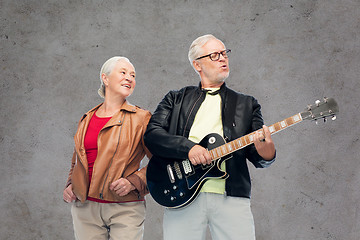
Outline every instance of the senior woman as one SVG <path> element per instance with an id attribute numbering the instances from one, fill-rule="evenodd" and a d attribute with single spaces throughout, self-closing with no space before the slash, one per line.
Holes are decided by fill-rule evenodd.
<path id="1" fill-rule="evenodd" d="M 73 221 L 75 238 L 80 240 L 99 239 L 127 239 L 132 240 L 143 238 L 143 228 L 145 216 L 145 206 L 144 197 L 147 193 L 146 182 L 146 167 L 140 169 L 140 163 L 145 155 L 151 157 L 150 153 L 146 148 L 143 141 L 143 135 L 151 116 L 150 112 L 129 104 L 126 98 L 132 94 L 136 85 L 135 76 L 135 70 L 133 65 L 126 57 L 113 57 L 106 61 L 101 68 L 100 75 L 101 84 L 98 94 L 104 98 L 103 102 L 83 115 L 79 123 L 77 131 L 74 137 L 75 147 L 67 183 L 63 195 L 64 201 L 69 203 L 73 202 L 71 210 Z"/>

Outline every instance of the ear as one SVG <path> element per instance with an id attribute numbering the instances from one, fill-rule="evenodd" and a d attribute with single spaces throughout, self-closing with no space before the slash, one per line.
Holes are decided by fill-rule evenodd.
<path id="1" fill-rule="evenodd" d="M 202 70 L 201 66 L 198 61 L 194 60 L 193 61 L 193 65 L 194 69 L 198 72 L 201 72 L 201 68 Z"/>
<path id="2" fill-rule="evenodd" d="M 108 84 L 108 79 L 105 73 L 102 73 L 101 78 L 105 86 L 109 85 Z"/>

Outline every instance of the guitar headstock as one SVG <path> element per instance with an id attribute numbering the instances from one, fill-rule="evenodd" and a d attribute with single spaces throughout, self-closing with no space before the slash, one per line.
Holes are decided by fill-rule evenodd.
<path id="1" fill-rule="evenodd" d="M 300 113 L 302 118 L 308 120 L 313 120 L 324 119 L 325 122 L 328 117 L 329 117 L 333 120 L 337 119 L 336 118 L 336 114 L 339 112 L 339 108 L 337 102 L 332 98 L 325 98 L 321 101 L 319 100 L 315 101 L 315 105 L 308 105 L 304 112 Z"/>

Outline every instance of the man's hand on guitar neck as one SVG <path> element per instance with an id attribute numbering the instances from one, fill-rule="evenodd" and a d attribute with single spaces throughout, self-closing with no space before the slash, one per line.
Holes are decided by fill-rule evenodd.
<path id="1" fill-rule="evenodd" d="M 275 147 L 271 137 L 271 134 L 268 127 L 265 125 L 262 126 L 264 127 L 260 130 L 255 132 L 254 137 L 254 144 L 259 155 L 265 160 L 272 160 L 275 156 Z"/>
<path id="2" fill-rule="evenodd" d="M 191 148 L 188 154 L 189 159 L 193 165 L 196 165 L 201 164 L 206 165 L 211 163 L 212 159 L 207 149 L 199 145 L 195 145 L 195 146 Z"/>

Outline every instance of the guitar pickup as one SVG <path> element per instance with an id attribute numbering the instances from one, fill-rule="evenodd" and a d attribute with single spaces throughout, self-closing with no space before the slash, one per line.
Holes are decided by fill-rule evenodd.
<path id="1" fill-rule="evenodd" d="M 187 175 L 193 172 L 192 166 L 190 161 L 189 160 L 185 160 L 183 161 L 182 162 L 183 168 L 186 175 Z"/>

